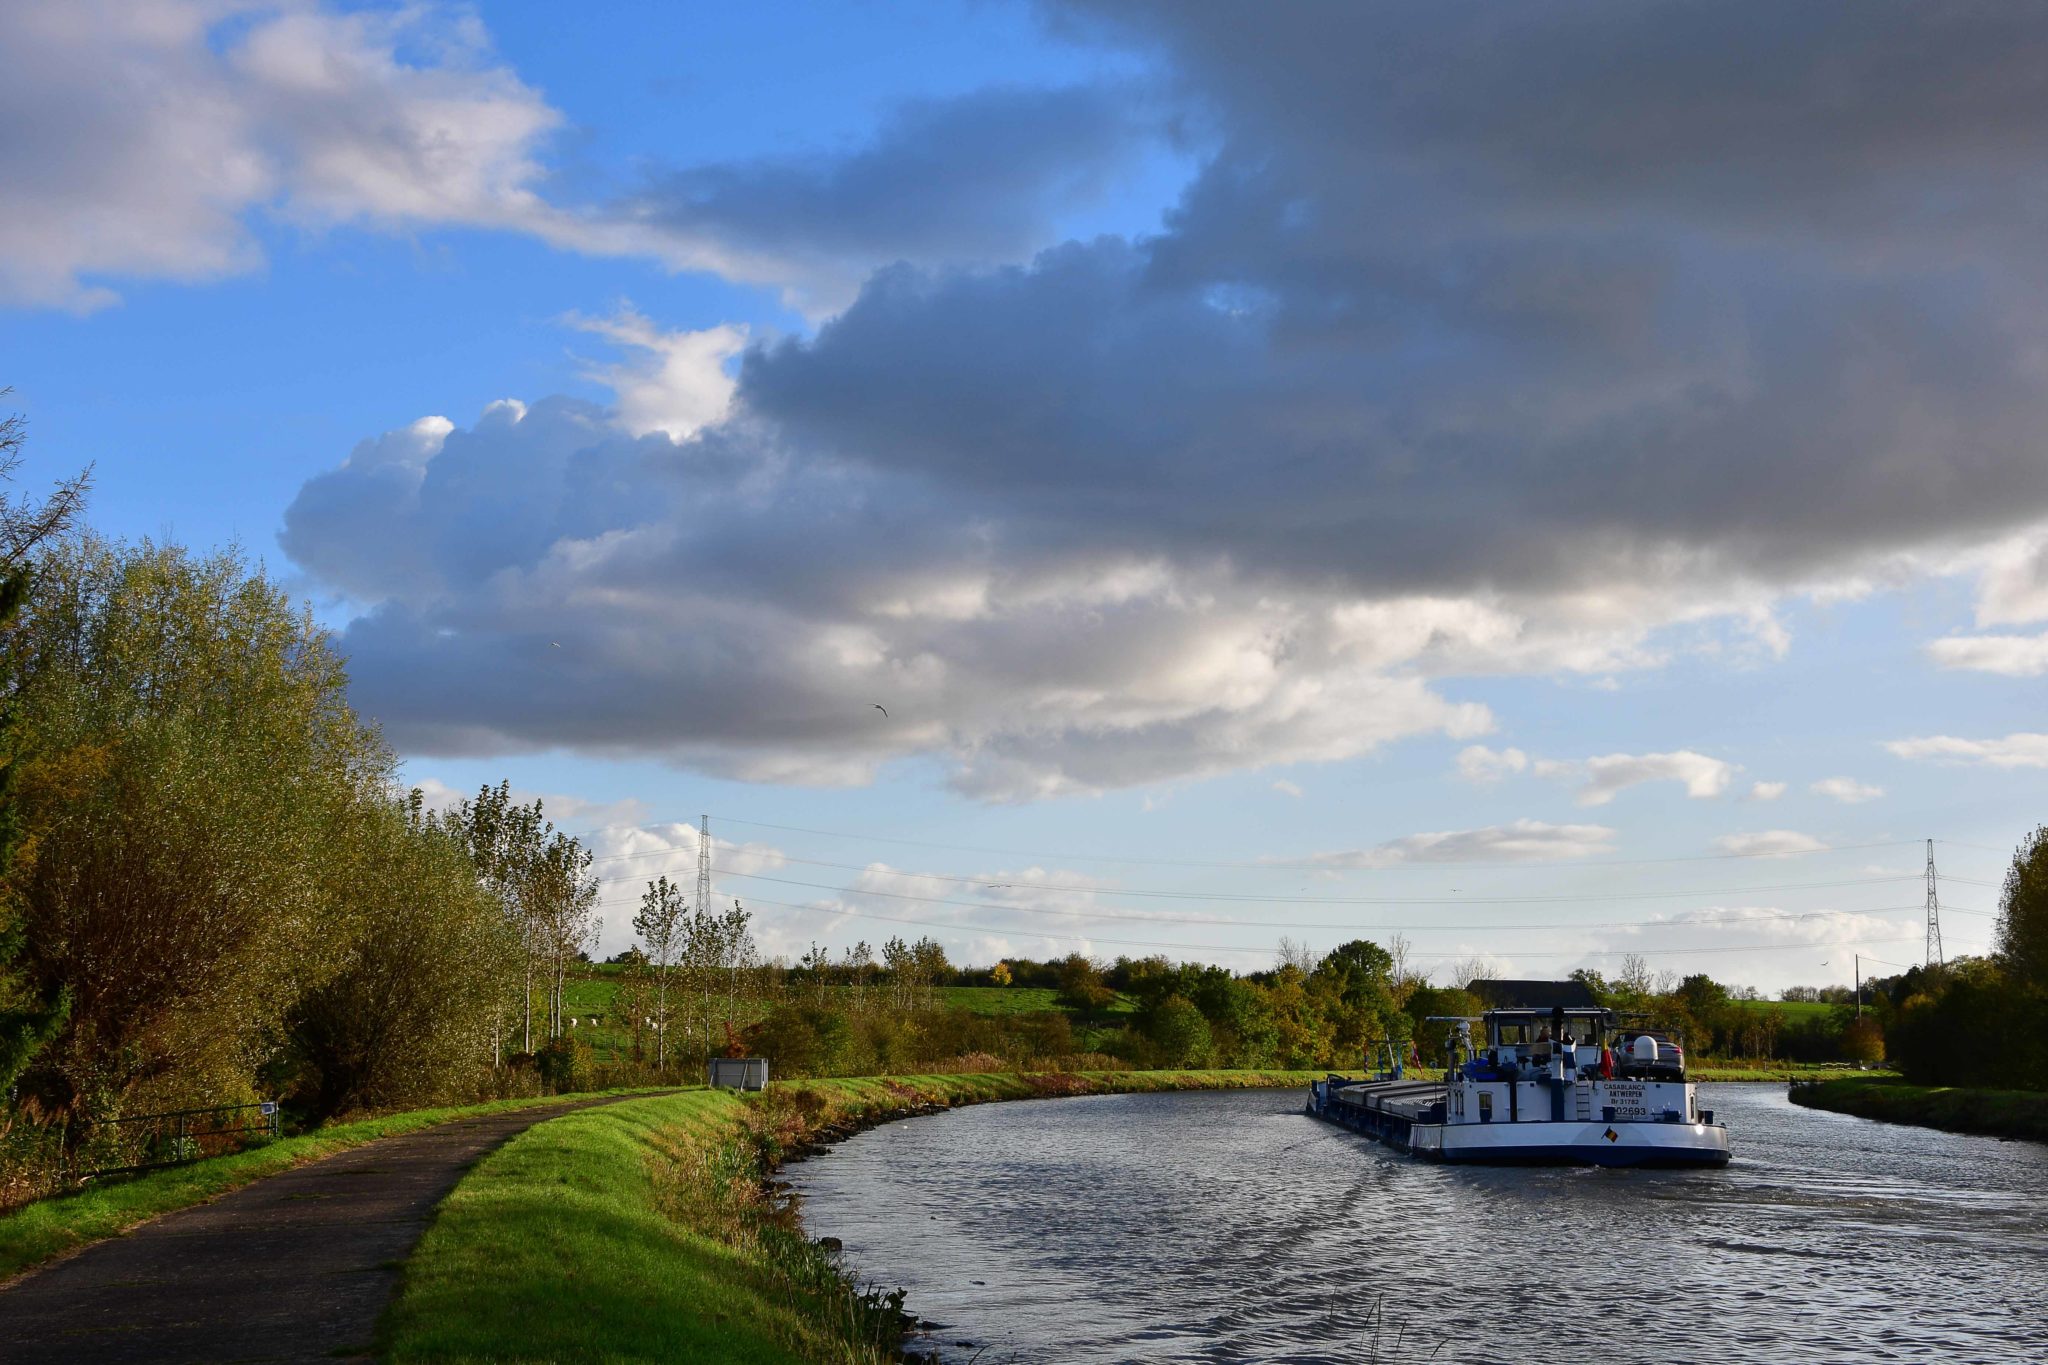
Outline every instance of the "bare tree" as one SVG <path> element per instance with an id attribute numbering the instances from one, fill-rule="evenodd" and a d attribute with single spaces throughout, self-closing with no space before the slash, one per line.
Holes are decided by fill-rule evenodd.
<path id="1" fill-rule="evenodd" d="M 1396 932 L 1390 937 L 1386 946 L 1392 965 L 1390 973 L 1391 992 L 1396 1004 L 1404 1006 L 1422 981 L 1412 968 L 1413 943 L 1403 934 Z"/>
<path id="2" fill-rule="evenodd" d="M 1499 979 L 1498 969 L 1488 957 L 1476 954 L 1454 962 L 1451 967 L 1453 987 L 1462 988 L 1476 981 L 1491 981 Z"/>
<path id="3" fill-rule="evenodd" d="M 21 566 L 37 545 L 70 529 L 82 509 L 91 485 L 92 467 L 88 467 L 70 479 L 57 481 L 49 496 L 39 503 L 27 494 L 0 495 L 0 574 L 10 573 Z M 0 419 L 0 482 L 12 483 L 22 462 L 27 422 L 18 412 Z M 13 392 L 8 388 L 0 390 L 0 399 Z"/>
<path id="4" fill-rule="evenodd" d="M 1640 954 L 1630 953 L 1625 956 L 1615 978 L 1615 986 L 1638 1003 L 1651 994 L 1654 983 L 1653 972 L 1646 958 Z"/>
<path id="5" fill-rule="evenodd" d="M 845 950 L 845 963 L 852 989 L 853 1010 L 857 1013 L 864 1011 L 866 980 L 874 968 L 873 950 L 864 940 Z"/>
<path id="6" fill-rule="evenodd" d="M 1318 955 L 1304 942 L 1284 935 L 1279 941 L 1276 957 L 1276 968 L 1293 967 L 1305 977 L 1313 972 L 1319 961 Z"/>

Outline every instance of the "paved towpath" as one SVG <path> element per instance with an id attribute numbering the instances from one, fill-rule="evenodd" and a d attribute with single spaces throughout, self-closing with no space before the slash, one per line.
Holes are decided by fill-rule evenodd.
<path id="1" fill-rule="evenodd" d="M 0 1361 L 10 1365 L 46 1362 L 277 1362 L 369 1358 L 377 1322 L 398 1287 L 400 1264 L 424 1234 L 436 1206 L 478 1158 L 535 1123 L 590 1105 L 616 1102 L 617 1096 L 474 1117 L 375 1142 L 260 1180 L 206 1204 L 171 1213 L 0 1288 Z"/>

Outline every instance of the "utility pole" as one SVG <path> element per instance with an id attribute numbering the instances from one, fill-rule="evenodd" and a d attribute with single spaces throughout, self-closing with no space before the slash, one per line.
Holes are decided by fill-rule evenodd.
<path id="1" fill-rule="evenodd" d="M 1859 1023 L 1863 1016 L 1863 1003 L 1861 994 L 1860 971 L 1860 953 L 1855 958 L 1855 981 L 1857 1016 Z"/>
<path id="2" fill-rule="evenodd" d="M 1925 958 L 1927 965 L 1945 965 L 1939 921 L 1939 909 L 1934 844 L 1931 838 L 1926 841 L 1926 925 Z"/>

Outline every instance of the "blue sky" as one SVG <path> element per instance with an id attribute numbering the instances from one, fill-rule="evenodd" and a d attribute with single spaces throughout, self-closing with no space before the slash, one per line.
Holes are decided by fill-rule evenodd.
<path id="1" fill-rule="evenodd" d="M 1302 6 L 1252 24 L 1233 6 L 976 3 L 603 7 L 567 25 L 558 7 L 105 2 L 11 9 L 0 30 L 25 77 L 3 95 L 0 378 L 31 425 L 29 481 L 94 464 L 93 524 L 110 535 L 240 544 L 311 601 L 352 657 L 357 696 L 437 794 L 507 777 L 594 840 L 606 878 L 607 951 L 622 946 L 637 879 L 694 867 L 694 819 L 712 814 L 722 890 L 754 905 L 770 953 L 932 932 L 960 959 L 1149 951 L 1263 966 L 1282 932 L 1318 947 L 1400 929 L 1439 980 L 1478 958 L 1511 975 L 1648 962 L 1766 988 L 1847 979 L 1847 954 L 1918 960 L 1921 839 L 1940 839 L 1948 951 L 1983 951 L 2007 850 L 2044 814 L 2048 462 L 2042 458 L 2037 69 L 2048 30 L 1997 7 L 1676 5 L 1657 24 L 1599 4 L 1432 14 Z"/>

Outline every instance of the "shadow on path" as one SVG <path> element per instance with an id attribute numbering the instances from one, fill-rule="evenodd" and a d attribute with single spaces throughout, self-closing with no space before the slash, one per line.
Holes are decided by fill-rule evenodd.
<path id="1" fill-rule="evenodd" d="M 399 1285 L 399 1267 L 425 1232 L 436 1207 L 477 1159 L 528 1127 L 568 1112 L 639 1096 L 619 1096 L 479 1116 L 372 1143 L 260 1180 L 203 1205 L 174 1212 L 29 1275 L 0 1291 L 0 1362 L 255 1362 L 369 1359 L 377 1322 Z"/>

